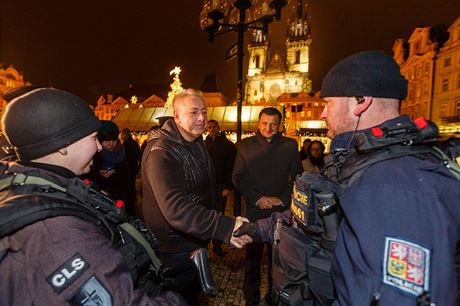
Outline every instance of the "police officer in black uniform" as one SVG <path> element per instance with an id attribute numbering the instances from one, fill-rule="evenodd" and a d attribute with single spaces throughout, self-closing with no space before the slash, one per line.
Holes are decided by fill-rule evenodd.
<path id="1" fill-rule="evenodd" d="M 86 103 L 74 95 L 64 91 L 48 88 L 38 88 L 21 95 L 8 104 L 2 121 L 5 134 L 20 160 L 1 165 L 0 186 L 0 305 L 183 305 L 183 298 L 171 292 L 160 293 L 151 280 L 145 269 L 137 263 L 140 257 L 148 258 L 124 231 L 117 227 L 117 222 L 123 219 L 123 203 L 115 202 L 85 185 L 77 176 L 88 172 L 92 163 L 92 156 L 102 148 L 96 137 L 100 122 Z"/>
<path id="2" fill-rule="evenodd" d="M 394 59 L 378 51 L 356 53 L 340 61 L 329 71 L 323 81 L 321 95 L 328 102 L 321 116 L 328 124 L 328 136 L 332 138 L 330 159 L 326 163 L 325 176 L 304 174 L 296 180 L 291 207 L 296 226 L 275 228 L 275 238 L 279 237 L 278 287 L 281 298 L 288 304 L 303 305 L 404 305 L 459 305 L 460 186 L 459 169 L 448 156 L 433 148 L 434 141 L 438 135 L 435 125 L 420 118 L 413 120 L 407 116 L 399 114 L 400 104 L 407 94 L 407 83 Z M 246 225 L 246 231 L 253 233 L 256 241 L 269 239 L 270 222 L 258 222 L 258 224 Z M 330 208 L 340 203 L 341 223 L 338 227 L 337 212 Z"/>

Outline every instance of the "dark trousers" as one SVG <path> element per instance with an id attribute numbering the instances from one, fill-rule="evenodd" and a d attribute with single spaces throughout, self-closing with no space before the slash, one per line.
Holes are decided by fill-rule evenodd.
<path id="1" fill-rule="evenodd" d="M 269 301 L 271 296 L 272 284 L 271 272 L 272 262 L 271 258 L 272 252 L 272 248 L 270 244 L 264 243 L 258 243 L 254 242 L 246 246 L 245 261 L 244 290 L 245 297 L 246 301 L 246 305 L 255 305 L 259 304 L 260 300 L 260 290 L 261 264 L 263 253 L 264 246 L 267 245 L 268 265 L 268 291 L 265 297 L 265 299 Z"/>

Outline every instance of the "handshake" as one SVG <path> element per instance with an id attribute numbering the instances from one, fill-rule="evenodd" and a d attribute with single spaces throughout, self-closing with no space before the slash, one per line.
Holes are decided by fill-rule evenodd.
<path id="1" fill-rule="evenodd" d="M 254 241 L 258 242 L 262 242 L 259 226 L 258 228 L 257 223 L 250 223 L 249 220 L 243 217 L 239 216 L 236 220 L 233 233 L 229 243 L 238 248 L 241 248 L 247 244 Z"/>

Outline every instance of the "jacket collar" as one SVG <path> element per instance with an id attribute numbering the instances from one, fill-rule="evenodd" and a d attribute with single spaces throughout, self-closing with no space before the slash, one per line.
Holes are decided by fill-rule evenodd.
<path id="1" fill-rule="evenodd" d="M 256 138 L 260 141 L 262 141 L 266 143 L 270 143 L 279 141 L 282 137 L 281 133 L 279 132 L 274 135 L 273 136 L 270 142 L 258 131 L 256 134 Z"/>
<path id="2" fill-rule="evenodd" d="M 338 151 L 347 151 L 356 145 L 356 142 L 354 138 L 355 134 L 359 132 L 363 133 L 368 134 L 372 133 L 371 128 L 367 129 L 355 131 L 346 132 L 336 136 L 333 140 L 331 144 L 331 152 Z M 402 115 L 386 121 L 375 127 L 383 128 L 388 127 L 393 127 L 400 123 L 405 123 L 411 121 L 410 117 L 406 115 Z"/>
<path id="3" fill-rule="evenodd" d="M 161 129 L 159 129 L 152 131 L 149 135 L 149 140 L 157 139 L 161 138 L 165 138 L 171 141 L 178 143 L 182 145 L 190 145 L 197 142 L 201 143 L 203 142 L 203 138 L 202 137 L 198 137 L 195 141 L 191 142 L 186 141 L 181 134 L 176 124 L 173 119 L 168 119 L 164 124 Z"/>

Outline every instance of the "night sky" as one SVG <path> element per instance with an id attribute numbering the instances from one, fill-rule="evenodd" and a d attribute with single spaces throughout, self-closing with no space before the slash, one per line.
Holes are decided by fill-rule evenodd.
<path id="1" fill-rule="evenodd" d="M 84 98 L 94 105 L 99 95 L 116 92 L 125 89 L 130 85 L 170 84 L 172 80 L 168 73 L 176 66 L 182 66 L 181 79 L 184 87 L 199 87 L 206 74 L 216 73 L 218 86 L 225 95 L 234 100 L 236 84 L 236 59 L 226 63 L 225 52 L 236 40 L 236 33 L 227 34 L 216 38 L 213 44 L 208 41 L 208 35 L 198 26 L 202 0 L 136 0 L 132 1 L 78 0 L 2 1 L 0 8 L 0 62 L 10 64 L 23 73 L 26 80 L 36 85 L 49 85 L 70 91 Z M 408 38 L 416 26 L 435 25 L 451 25 L 460 14 L 459 0 L 308 0 L 312 24 L 312 44 L 310 52 L 310 71 L 314 90 L 319 90 L 322 79 L 330 67 L 341 58 L 361 50 L 380 49 L 392 56 L 392 45 L 397 38 Z M 270 24 L 272 47 L 284 47 L 286 27 L 283 22 Z M 284 8 L 283 20 L 292 15 L 290 9 Z"/>

